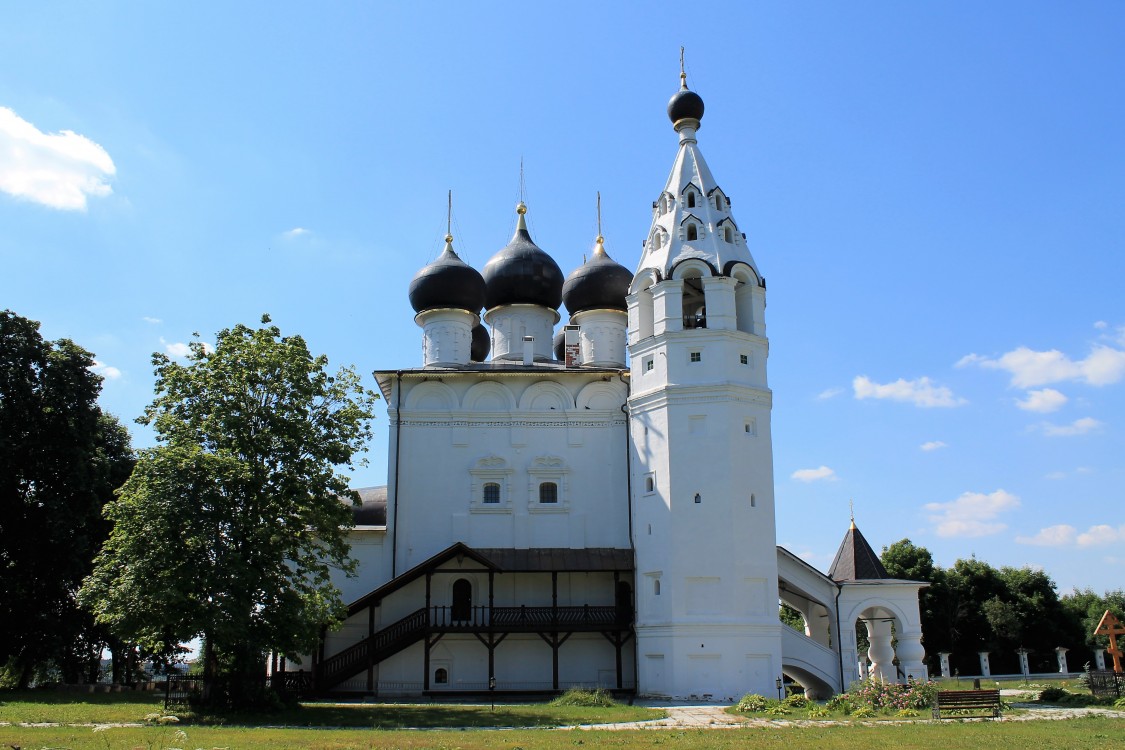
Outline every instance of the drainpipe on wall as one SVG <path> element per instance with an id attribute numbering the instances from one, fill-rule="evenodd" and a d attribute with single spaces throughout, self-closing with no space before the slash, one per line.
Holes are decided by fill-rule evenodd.
<path id="1" fill-rule="evenodd" d="M 399 501 L 399 473 L 401 448 L 400 444 L 401 426 L 401 408 L 402 398 L 401 394 L 402 370 L 397 370 L 396 375 L 396 418 L 395 441 L 394 494 L 394 504 L 392 522 L 392 581 L 397 575 L 397 524 Z"/>

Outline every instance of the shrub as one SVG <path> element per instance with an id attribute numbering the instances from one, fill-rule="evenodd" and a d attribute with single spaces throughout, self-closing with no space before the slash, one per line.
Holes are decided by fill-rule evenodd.
<path id="1" fill-rule="evenodd" d="M 847 693 L 841 693 L 835 695 L 826 703 L 826 707 L 831 710 L 842 710 L 845 714 L 849 713 L 854 707 Z"/>
<path id="2" fill-rule="evenodd" d="M 1040 691 L 1038 698 L 1040 702 L 1058 703 L 1070 695 L 1066 690 L 1058 687 L 1048 687 Z"/>
<path id="3" fill-rule="evenodd" d="M 1116 700 L 1113 705 L 1117 708 L 1125 709 L 1125 697 L 1121 697 Z"/>
<path id="4" fill-rule="evenodd" d="M 736 710 L 740 712 L 760 712 L 767 708 L 768 702 L 766 698 L 758 694 L 746 694 L 741 699 L 736 706 Z"/>
<path id="5" fill-rule="evenodd" d="M 778 702 L 773 702 L 765 711 L 766 714 L 773 716 L 783 716 L 788 715 L 792 712 L 782 703 Z"/>
<path id="6" fill-rule="evenodd" d="M 812 719 L 825 718 L 830 715 L 829 710 L 825 707 L 814 703 L 810 703 L 807 710 L 808 718 Z"/>
<path id="7" fill-rule="evenodd" d="M 876 714 L 875 710 L 867 706 L 860 706 L 850 713 L 855 718 L 870 718 L 875 716 Z"/>
<path id="8" fill-rule="evenodd" d="M 797 692 L 786 697 L 782 703 L 786 706 L 796 708 L 802 708 L 807 706 L 809 702 L 805 695 Z"/>
<path id="9" fill-rule="evenodd" d="M 884 709 L 888 710 L 923 709 L 932 706 L 939 688 L 936 682 L 914 682 L 904 685 L 882 681 L 871 678 L 853 684 L 845 699 L 854 706 L 869 708 L 873 710 Z"/>
<path id="10" fill-rule="evenodd" d="M 549 705 L 560 706 L 601 707 L 607 707 L 619 705 L 610 692 L 601 688 L 590 690 L 571 688 L 551 701 Z"/>

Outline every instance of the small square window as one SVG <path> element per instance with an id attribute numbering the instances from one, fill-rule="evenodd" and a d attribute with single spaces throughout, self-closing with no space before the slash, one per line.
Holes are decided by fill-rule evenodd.
<path id="1" fill-rule="evenodd" d="M 749 361 L 749 357 L 745 354 L 741 354 L 740 356 L 739 354 L 740 364 L 744 365 L 748 365 Z"/>
<path id="2" fill-rule="evenodd" d="M 701 352 L 695 351 L 690 353 L 689 357 L 691 362 L 695 363 L 696 362 L 701 362 Z"/>
<path id="3" fill-rule="evenodd" d="M 645 372 L 653 371 L 654 367 L 654 361 L 653 357 L 649 357 L 644 359 L 644 368 Z"/>

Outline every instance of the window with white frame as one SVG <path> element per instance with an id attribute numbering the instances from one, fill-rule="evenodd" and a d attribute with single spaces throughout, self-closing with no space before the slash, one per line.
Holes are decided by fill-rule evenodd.
<path id="1" fill-rule="evenodd" d="M 470 470 L 471 486 L 471 496 L 470 511 L 480 513 L 511 513 L 510 483 L 513 470 L 502 457 L 493 455 L 479 459 Z"/>
<path id="2" fill-rule="evenodd" d="M 569 508 L 567 493 L 569 469 L 561 457 L 544 455 L 535 458 L 528 470 L 529 479 L 528 504 L 529 512 L 566 512 Z"/>

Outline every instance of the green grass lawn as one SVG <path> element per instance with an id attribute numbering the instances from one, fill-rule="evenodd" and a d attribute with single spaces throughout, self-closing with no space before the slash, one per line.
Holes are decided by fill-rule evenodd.
<path id="1" fill-rule="evenodd" d="M 554 706 L 547 704 L 497 704 L 494 710 L 488 705 L 440 704 L 338 704 L 309 703 L 277 713 L 195 713 L 185 706 L 168 711 L 179 718 L 181 725 L 235 725 L 307 727 L 359 727 L 372 729 L 467 727 L 552 727 L 564 725 L 641 721 L 662 718 L 667 714 L 662 710 L 622 705 L 605 707 Z M 0 722 L 19 723 L 101 724 L 142 722 L 149 714 L 163 712 L 163 697 L 150 693 L 87 694 L 58 692 L 30 691 L 19 693 L 0 693 Z"/>
<path id="2" fill-rule="evenodd" d="M 25 749 L 161 750 L 167 748 L 228 748 L 232 750 L 363 750 L 399 748 L 403 750 L 441 749 L 450 750 L 574 750 L 578 748 L 634 748 L 742 750 L 747 747 L 786 750 L 947 750 L 1014 747 L 1023 750 L 1105 750 L 1125 737 L 1125 720 L 1094 718 L 1064 721 L 947 723 L 922 722 L 904 725 L 767 728 L 730 730 L 560 731 L 543 729 L 507 731 L 485 730 L 445 731 L 275 729 L 238 727 L 154 727 L 95 730 L 87 728 L 28 728 L 0 727 L 0 747 L 15 746 Z"/>

